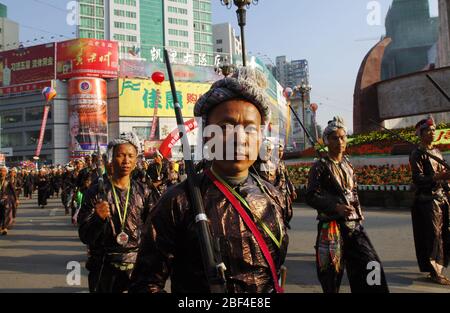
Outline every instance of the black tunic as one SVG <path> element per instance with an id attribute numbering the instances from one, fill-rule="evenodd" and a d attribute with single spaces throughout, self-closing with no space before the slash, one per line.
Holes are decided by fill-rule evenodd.
<path id="1" fill-rule="evenodd" d="M 433 179 L 434 174 L 444 170 L 443 166 L 425 154 L 423 148 L 417 148 L 410 154 L 410 162 L 412 173 L 412 178 L 416 189 L 415 194 L 415 198 L 411 213 L 412 217 L 414 239 L 418 264 L 421 272 L 432 272 L 433 268 L 430 259 L 443 266 L 448 266 L 450 250 L 449 233 L 449 203 L 446 194 L 450 189 L 449 183 L 437 182 Z M 426 151 L 442 159 L 442 154 L 436 149 Z"/>

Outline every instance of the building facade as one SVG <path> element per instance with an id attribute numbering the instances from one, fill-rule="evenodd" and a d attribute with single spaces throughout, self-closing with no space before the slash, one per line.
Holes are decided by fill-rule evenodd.
<path id="1" fill-rule="evenodd" d="M 303 83 L 309 84 L 309 72 L 308 61 L 304 59 L 288 61 L 287 60 L 286 56 L 277 56 L 276 58 L 275 67 L 272 68 L 273 74 L 283 87 L 288 87 L 292 88 Z"/>
<path id="2" fill-rule="evenodd" d="M 200 63 L 213 66 L 214 58 L 213 51 L 211 5 L 211 0 L 169 0 L 165 1 L 157 0 L 78 0 L 80 5 L 79 12 L 79 25 L 77 29 L 78 38 L 92 38 L 118 41 L 120 46 L 120 59 L 127 59 L 143 58 L 155 62 L 162 62 L 162 48 L 164 47 L 176 53 L 176 58 L 187 64 L 192 65 Z"/>
<path id="3" fill-rule="evenodd" d="M 214 52 L 222 54 L 226 57 L 229 63 L 234 64 L 234 56 L 242 56 L 242 48 L 241 44 L 240 37 L 236 36 L 236 32 L 229 23 L 222 23 L 213 25 Z"/>
<path id="4" fill-rule="evenodd" d="M 272 73 L 284 88 L 288 87 L 294 89 L 294 93 L 291 101 L 291 105 L 301 120 L 309 130 L 313 130 L 312 113 L 310 109 L 310 93 L 307 93 L 303 96 L 297 91 L 295 87 L 304 84 L 308 85 L 310 80 L 309 77 L 309 68 L 308 61 L 304 59 L 288 61 L 286 56 L 276 56 L 275 66 L 272 66 Z M 289 138 L 288 145 L 293 151 L 301 151 L 310 146 L 309 142 L 305 142 L 305 135 L 303 130 L 293 114 L 291 116 L 291 134 Z M 315 130 L 310 132 L 315 135 Z"/>
<path id="5" fill-rule="evenodd" d="M 0 3 L 0 51 L 5 50 L 15 49 L 19 47 L 19 24 L 7 18 L 7 7 Z"/>

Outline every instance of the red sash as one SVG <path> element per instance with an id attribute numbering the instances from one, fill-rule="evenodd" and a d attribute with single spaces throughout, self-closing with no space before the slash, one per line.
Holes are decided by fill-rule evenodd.
<path id="1" fill-rule="evenodd" d="M 274 282 L 274 286 L 277 293 L 284 293 L 284 291 L 279 284 L 278 280 L 277 273 L 274 261 L 268 247 L 263 237 L 258 229 L 256 225 L 236 198 L 211 172 L 210 170 L 206 170 L 205 172 L 208 177 L 212 180 L 215 185 L 225 196 L 228 200 L 238 212 L 241 217 L 244 221 L 247 226 L 251 231 L 257 241 L 270 268 L 272 276 Z"/>

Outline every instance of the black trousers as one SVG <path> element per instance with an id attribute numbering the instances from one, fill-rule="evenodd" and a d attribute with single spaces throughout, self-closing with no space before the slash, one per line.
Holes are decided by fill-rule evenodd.
<path id="1" fill-rule="evenodd" d="M 343 243 L 341 258 L 341 269 L 338 273 L 335 268 L 331 266 L 324 270 L 320 270 L 318 262 L 316 262 L 316 267 L 319 279 L 324 293 L 338 293 L 344 272 L 346 268 L 352 294 L 353 293 L 388 293 L 389 291 L 384 272 L 381 262 L 369 238 L 362 225 L 358 225 L 353 231 L 345 226 L 340 225 L 340 229 Z M 316 244 L 316 254 L 318 253 L 317 248 L 319 245 L 319 233 Z M 322 227 L 323 223 L 319 223 L 319 232 Z"/>
<path id="2" fill-rule="evenodd" d="M 131 271 L 122 271 L 116 268 L 109 264 L 105 264 L 102 270 L 101 265 L 97 265 L 95 269 L 90 271 L 88 277 L 88 281 L 89 289 L 90 293 L 122 293 L 129 290 Z"/>

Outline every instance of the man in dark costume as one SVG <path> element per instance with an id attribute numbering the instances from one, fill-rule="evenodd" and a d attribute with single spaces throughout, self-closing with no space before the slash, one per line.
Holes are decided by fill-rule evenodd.
<path id="1" fill-rule="evenodd" d="M 381 262 L 364 229 L 361 222 L 363 218 L 357 192 L 356 178 L 351 163 L 344 155 L 347 141 L 347 133 L 343 120 L 336 116 L 328 125 L 324 132 L 323 137 L 328 149 L 328 155 L 315 162 L 309 174 L 306 198 L 306 202 L 318 212 L 318 232 L 316 244 L 316 266 L 319 280 L 325 293 L 338 293 L 344 271 L 346 267 L 352 293 L 364 293 L 389 292 Z"/>
<path id="2" fill-rule="evenodd" d="M 42 208 L 44 208 L 47 204 L 47 200 L 50 194 L 51 190 L 51 184 L 50 177 L 46 169 L 45 168 L 41 168 L 38 175 L 36 184 L 38 189 L 38 205 Z"/>
<path id="3" fill-rule="evenodd" d="M 19 177 L 16 168 L 12 168 L 10 172 L 9 179 L 9 183 L 12 187 L 12 190 L 14 190 L 14 193 L 13 198 L 16 200 L 12 202 L 11 201 L 12 217 L 11 226 L 15 224 L 15 223 L 19 201 L 18 199 L 21 192 L 22 181 Z"/>
<path id="4" fill-rule="evenodd" d="M 60 168 L 56 168 L 52 171 L 53 173 L 52 180 L 51 182 L 53 187 L 53 191 L 54 195 L 56 192 L 56 197 L 59 197 L 59 193 L 61 188 L 62 182 L 62 171 Z"/>
<path id="5" fill-rule="evenodd" d="M 167 163 L 162 155 L 158 150 L 153 158 L 153 162 L 150 163 L 147 170 L 147 173 L 153 184 L 158 190 L 160 194 L 164 193 L 166 189 L 167 177 Z"/>
<path id="6" fill-rule="evenodd" d="M 24 176 L 24 196 L 25 198 L 32 199 L 32 195 L 34 187 L 34 176 L 31 171 L 27 170 Z"/>
<path id="7" fill-rule="evenodd" d="M 108 158 L 112 163 L 112 173 L 108 170 L 111 178 L 104 181 L 104 191 L 99 186 L 100 181 L 90 187 L 86 193 L 78 216 L 79 236 L 82 242 L 88 246 L 88 260 L 85 267 L 89 270 L 89 291 L 99 293 L 110 292 L 117 293 L 126 291 L 129 286 L 130 276 L 134 266 L 144 222 L 152 206 L 150 191 L 146 186 L 132 179 L 131 174 L 136 165 L 136 160 L 140 147 L 139 138 L 133 133 L 124 133 L 108 144 Z"/>
<path id="8" fill-rule="evenodd" d="M 420 143 L 418 147 L 411 152 L 410 159 L 410 163 L 413 182 L 416 188 L 415 193 L 415 199 L 411 213 L 416 254 L 420 271 L 429 273 L 429 279 L 439 284 L 446 285 L 450 285 L 450 280 L 442 274 L 443 270 L 448 264 L 450 251 L 449 224 L 449 205 L 448 194 L 450 190 L 449 182 L 450 176 L 450 171 L 446 170 L 444 166 L 431 157 L 430 155 L 443 160 L 442 154 L 437 149 L 433 147 L 434 136 L 436 127 L 432 117 L 422 120 L 416 125 L 416 133 L 420 138 Z"/>
<path id="9" fill-rule="evenodd" d="M 283 159 L 284 149 L 284 145 L 281 143 L 279 143 L 278 154 L 278 162 L 275 182 L 274 183 L 275 187 L 279 188 L 282 193 L 287 196 L 287 201 L 292 203 L 297 197 L 296 191 L 295 187 L 290 180 L 286 165 Z"/>
<path id="10" fill-rule="evenodd" d="M 7 235 L 8 229 L 13 225 L 14 221 L 13 213 L 14 207 L 18 205 L 16 192 L 7 175 L 9 170 L 3 165 L 0 169 L 0 235 Z"/>
<path id="11" fill-rule="evenodd" d="M 274 147 L 273 143 L 270 139 L 266 138 L 263 142 L 261 151 L 260 155 L 258 159 L 253 166 L 253 171 L 261 177 L 273 185 L 275 184 L 277 169 L 276 164 L 272 160 L 272 155 Z"/>
<path id="12" fill-rule="evenodd" d="M 205 125 L 224 130 L 216 133 L 207 142 L 214 141 L 217 145 L 209 145 L 214 152 L 212 166 L 203 170 L 198 177 L 203 202 L 210 227 L 213 242 L 216 243 L 216 258 L 222 260 L 227 291 L 232 293 L 283 292 L 277 280 L 287 252 L 288 240 L 285 216 L 286 207 L 282 196 L 276 188 L 248 171 L 258 155 L 262 135 L 261 125 L 268 121 L 270 103 L 264 91 L 266 81 L 262 74 L 249 68 L 241 68 L 230 77 L 225 78 L 214 83 L 209 91 L 200 98 L 194 109 L 195 116 L 202 117 Z M 187 186 L 187 180 L 167 190 L 153 210 L 147 223 L 135 270 L 133 274 L 131 292 L 163 292 L 166 281 L 170 275 L 172 292 L 177 293 L 206 292 L 210 291 L 204 270 L 198 236 L 195 225 L 195 214 L 191 204 Z M 227 151 L 228 147 L 235 145 L 236 151 Z"/>

